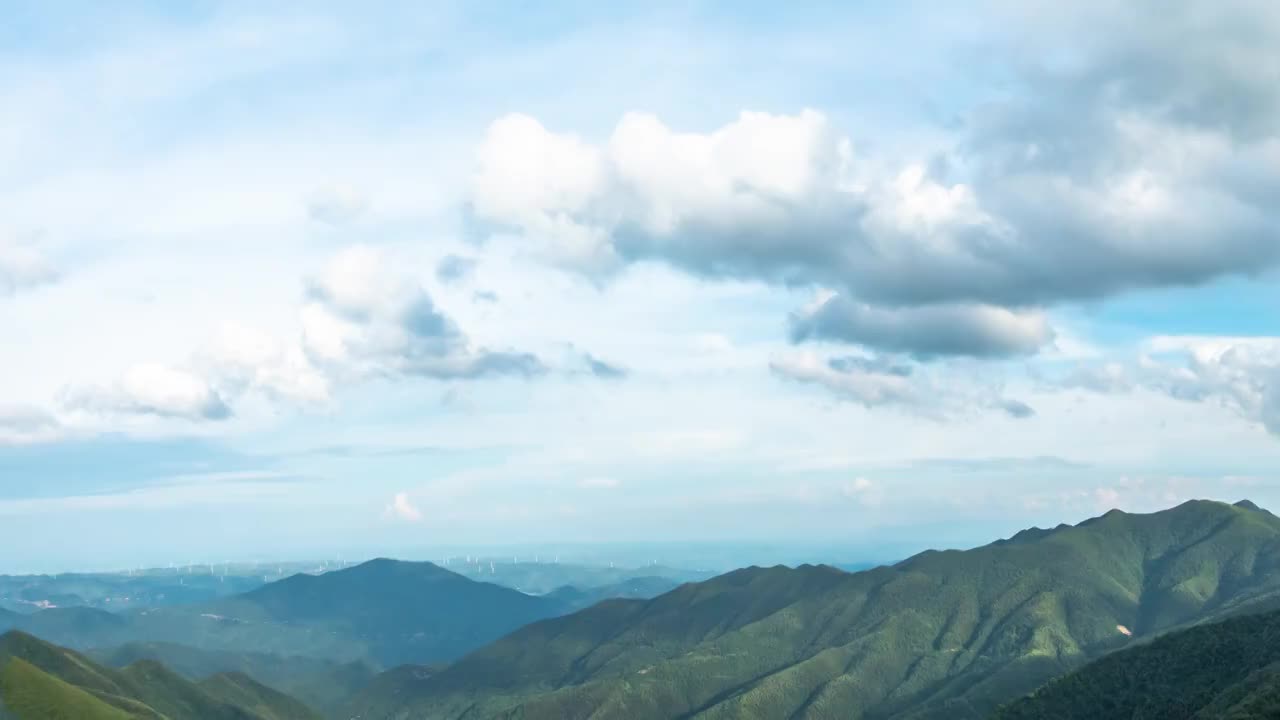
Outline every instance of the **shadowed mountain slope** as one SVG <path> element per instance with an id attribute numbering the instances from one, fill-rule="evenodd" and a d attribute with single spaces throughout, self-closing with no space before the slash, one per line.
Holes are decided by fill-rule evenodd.
<path id="1" fill-rule="evenodd" d="M 1114 720 L 1144 718 L 1167 720 L 1207 720 L 1227 717 L 1236 720 L 1257 720 L 1280 717 L 1280 612 L 1243 616 L 1167 634 L 1148 643 L 1110 654 L 1044 686 L 1033 695 L 1007 705 L 996 716 L 997 720 Z"/>

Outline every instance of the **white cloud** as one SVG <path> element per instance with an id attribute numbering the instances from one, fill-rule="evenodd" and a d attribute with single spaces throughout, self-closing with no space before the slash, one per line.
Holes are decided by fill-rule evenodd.
<path id="1" fill-rule="evenodd" d="M 1140 10 L 1091 4 L 1087 13 L 1104 29 L 1095 41 L 1080 43 L 1080 18 L 1056 24 L 996 7 L 1009 28 L 1010 91 L 953 110 L 957 125 L 939 148 L 921 146 L 905 157 L 879 154 L 874 132 L 857 151 L 823 113 L 808 109 L 789 116 L 746 111 L 711 131 L 677 131 L 650 113 L 626 113 L 605 139 L 591 139 L 549 130 L 528 115 L 496 120 L 477 152 L 479 170 L 472 185 L 472 206 L 479 219 L 516 229 L 533 245 L 600 280 L 628 263 L 657 260 L 706 278 L 739 278 L 834 288 L 861 312 L 838 339 L 909 352 L 1031 353 L 1053 338 L 1040 309 L 1062 303 L 1110 297 L 1134 288 L 1182 286 L 1253 273 L 1280 263 L 1276 201 L 1280 193 L 1280 138 L 1274 120 L 1280 97 L 1272 61 L 1280 24 L 1265 3 L 1226 2 L 1219 16 L 1187 5 L 1172 11 L 1139 2 Z M 914 347 L 935 337 L 936 318 L 958 316 L 957 306 L 982 311 L 966 325 L 993 332 L 1018 322 L 1017 338 L 1001 332 L 977 346 Z M 1073 61 L 1052 63 L 1038 45 L 1024 45 L 1023 29 Z"/>
<path id="2" fill-rule="evenodd" d="M 919 388 L 919 381 L 907 374 L 884 371 L 876 368 L 861 368 L 837 369 L 814 353 L 802 352 L 788 354 L 775 359 L 770 364 L 771 369 L 779 375 L 799 382 L 820 385 L 840 396 L 867 407 L 875 407 L 885 405 L 917 405 L 924 399 Z"/>
<path id="3" fill-rule="evenodd" d="M 232 411 L 224 399 L 202 378 L 188 371 L 153 363 L 144 363 L 131 367 L 117 383 L 109 387 L 73 387 L 68 390 L 65 397 L 67 409 L 105 415 L 152 415 L 161 417 L 191 420 L 222 420 L 232 416 Z"/>
<path id="4" fill-rule="evenodd" d="M 378 250 L 361 244 L 336 253 L 319 273 L 309 279 L 294 334 L 273 335 L 236 322 L 223 322 L 212 340 L 179 365 L 144 363 L 131 366 L 119 380 L 106 386 L 80 386 L 64 391 L 64 403 L 68 409 L 104 415 L 147 415 L 194 420 L 222 420 L 232 416 L 236 403 L 249 396 L 260 396 L 277 403 L 313 408 L 330 404 L 335 386 L 375 379 L 429 378 L 443 380 L 464 380 L 500 376 L 532 377 L 547 370 L 535 355 L 511 351 L 495 351 L 473 344 L 460 328 L 436 306 L 431 296 L 404 270 L 391 267 Z"/>
<path id="5" fill-rule="evenodd" d="M 306 405 L 320 406 L 330 401 L 330 380 L 313 364 L 299 345 L 281 342 L 268 333 L 235 323 L 224 323 L 211 349 L 197 359 L 197 363 L 223 390 L 224 395 L 238 397 L 250 392 L 260 392 L 274 399 Z"/>
<path id="6" fill-rule="evenodd" d="M 1217 404 L 1229 409 L 1248 421 L 1258 423 L 1273 433 L 1280 434 L 1280 339 L 1255 337 L 1158 336 L 1150 339 L 1145 345 L 1146 351 L 1133 361 L 1080 365 L 1056 383 L 1058 387 L 1075 388 L 1105 393 L 1117 393 L 1140 389 L 1158 392 L 1181 401 Z"/>
<path id="7" fill-rule="evenodd" d="M 620 487 L 621 483 L 618 479 L 612 477 L 602 476 L 590 476 L 579 481 L 579 487 L 587 489 L 612 489 Z"/>
<path id="8" fill-rule="evenodd" d="M 422 518 L 422 513 L 410 500 L 408 493 L 404 492 L 396 493 L 391 503 L 385 508 L 384 515 L 388 517 L 409 522 L 419 522 Z"/>
<path id="9" fill-rule="evenodd" d="M 0 404 L 0 446 L 48 441 L 59 437 L 63 430 L 57 418 L 52 414 L 35 407 L 20 405 Z"/>
<path id="10" fill-rule="evenodd" d="M 885 497 L 883 489 L 876 483 L 864 477 L 858 477 L 844 483 L 841 489 L 842 495 L 855 501 L 861 505 L 869 507 L 877 507 L 883 504 Z"/>
<path id="11" fill-rule="evenodd" d="M 370 246 L 355 246 L 338 253 L 320 274 L 308 282 L 308 301 L 302 309 L 303 348 L 330 372 L 358 377 L 413 376 L 446 379 L 468 379 L 486 376 L 514 375 L 526 377 L 541 374 L 545 369 L 541 361 L 530 353 L 495 351 L 474 345 L 455 323 L 440 310 L 425 289 L 406 274 L 390 267 L 379 252 Z"/>

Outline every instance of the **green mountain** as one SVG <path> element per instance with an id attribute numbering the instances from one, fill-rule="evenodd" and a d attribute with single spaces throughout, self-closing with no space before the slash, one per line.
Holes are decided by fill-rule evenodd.
<path id="1" fill-rule="evenodd" d="M 39 669 L 22 659 L 10 659 L 0 670 L 0 718 L 23 720 L 67 719 L 90 720 L 132 720 L 136 718 L 160 718 L 157 714 L 147 715 L 140 706 L 135 713 L 114 706 L 81 689 Z"/>
<path id="2" fill-rule="evenodd" d="M 204 650 L 171 643 L 132 643 L 111 649 L 86 651 L 88 655 L 105 665 L 121 668 L 143 660 L 156 661 L 189 679 L 198 681 L 218 674 L 245 675 L 267 686 L 298 699 L 315 708 L 333 707 L 363 689 L 376 675 L 372 668 L 361 662 L 344 663 L 301 656 L 284 656 L 256 653 Z"/>
<path id="3" fill-rule="evenodd" d="M 0 637 L 0 708 L 19 720 L 58 720 L 62 719 L 119 720 L 134 718 L 156 720 L 316 720 L 319 716 L 295 700 L 242 677 L 221 681 L 217 675 L 202 685 L 193 684 L 153 661 L 142 661 L 119 670 L 104 667 L 75 652 L 52 645 L 24 633 L 12 631 Z"/>
<path id="4" fill-rule="evenodd" d="M 215 612 L 242 624 L 306 628 L 358 643 L 375 662 L 388 666 L 409 662 L 432 662 L 454 659 L 527 623 L 562 613 L 557 602 L 484 582 L 473 581 L 428 562 L 416 563 L 378 559 L 348 569 L 317 576 L 298 575 L 218 603 Z"/>
<path id="5" fill-rule="evenodd" d="M 289 695 L 276 691 L 261 684 L 243 673 L 220 673 L 202 680 L 198 687 L 210 696 L 230 705 L 236 706 L 250 711 L 263 720 L 313 720 L 318 716 L 310 708 Z"/>
<path id="6" fill-rule="evenodd" d="M 115 614 L 91 608 L 58 608 L 10 618 L 11 626 L 59 644 L 77 648 L 102 648 L 134 643 L 175 643 L 206 650 L 307 656 L 344 662 L 363 661 L 382 668 L 409 662 L 426 663 L 452 660 L 527 623 L 567 612 L 568 607 L 553 598 L 531 596 L 512 589 L 469 579 L 429 563 L 400 562 L 380 559 L 321 575 L 295 575 L 240 595 L 223 598 L 207 605 L 161 607 Z"/>
<path id="7" fill-rule="evenodd" d="M 1260 720 L 1280 717 L 1280 612 L 1243 616 L 1168 634 L 1152 641 L 1108 655 L 1046 685 L 1033 695 L 1005 706 L 996 716 L 997 720 L 1099 720 L 1143 718 L 1166 720 Z"/>
<path id="8" fill-rule="evenodd" d="M 570 610 L 576 610 L 586 608 L 604 600 L 618 598 L 634 598 L 647 599 L 666 593 L 678 587 L 681 583 L 667 577 L 653 576 L 641 576 L 606 585 L 593 587 L 564 586 L 544 595 Z"/>
<path id="9" fill-rule="evenodd" d="M 1075 526 L 1035 529 L 971 551 L 929 551 L 894 565 L 851 574 L 826 566 L 750 568 L 682 587 L 651 600 L 610 600 L 568 616 L 537 622 L 469 655 L 439 673 L 401 669 L 370 684 L 347 709 L 363 718 L 781 718 L 985 718 L 997 707 L 1096 657 L 1179 627 L 1280 603 L 1280 519 L 1255 507 L 1197 500 L 1160 513 L 1137 515 L 1114 511 Z"/>
<path id="10" fill-rule="evenodd" d="M 0 618 L 0 631 L 16 629 L 66 645 L 72 644 L 63 640 L 67 638 L 92 638 L 110 641 L 129 637 L 130 623 L 126 617 L 106 611 L 85 607 L 70 607 L 44 610 L 29 614 L 16 614 Z"/>

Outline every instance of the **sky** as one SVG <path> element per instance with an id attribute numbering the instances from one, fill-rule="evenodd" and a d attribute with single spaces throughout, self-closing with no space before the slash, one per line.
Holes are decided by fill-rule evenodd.
<path id="1" fill-rule="evenodd" d="M 1266 0 L 1094 2 L 710 3 L 102 3 L 9 1 L 0 30 L 0 489 L 0 572 L 81 569 L 328 552 L 560 543 L 786 542 L 809 547 L 960 546 L 1118 509 L 1144 513 L 1197 497 L 1280 505 L 1280 7 Z"/>

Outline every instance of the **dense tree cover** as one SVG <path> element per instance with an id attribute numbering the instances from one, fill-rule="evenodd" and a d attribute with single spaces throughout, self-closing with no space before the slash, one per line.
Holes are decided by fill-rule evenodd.
<path id="1" fill-rule="evenodd" d="M 1033 695 L 1009 705 L 996 715 L 999 720 L 1203 720 L 1214 718 L 1249 720 L 1280 717 L 1280 612 L 1244 616 L 1165 635 L 1146 644 L 1113 653 L 1046 685 Z"/>
<path id="2" fill-rule="evenodd" d="M 831 567 L 747 568 L 645 601 L 610 600 L 569 616 L 537 622 L 471 654 L 439 672 L 405 668 L 376 679 L 346 709 L 363 718 L 676 718 L 986 718 L 999 706 L 1092 659 L 1172 629 L 1264 607 L 1280 597 L 1280 519 L 1252 506 L 1196 501 L 1160 513 L 1137 515 L 1115 511 L 1078 525 L 1031 531 L 970 551 L 927 552 L 890 567 L 849 574 Z"/>

